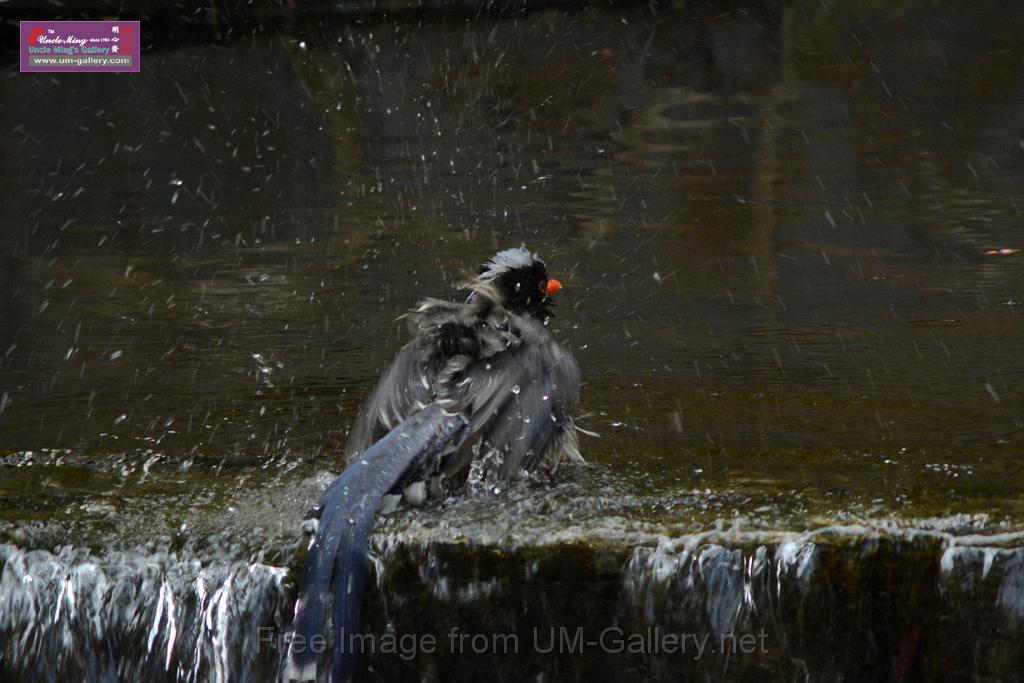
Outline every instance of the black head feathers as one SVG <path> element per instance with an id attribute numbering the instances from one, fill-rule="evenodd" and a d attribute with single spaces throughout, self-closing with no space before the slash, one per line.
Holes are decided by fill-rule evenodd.
<path id="1" fill-rule="evenodd" d="M 561 284 L 556 280 L 549 278 L 544 261 L 524 247 L 519 247 L 498 252 L 495 256 L 481 265 L 478 279 L 482 282 L 492 285 L 499 293 L 502 305 L 510 312 L 518 314 L 529 314 L 543 321 L 551 316 L 550 308 L 552 304 L 550 297 L 561 288 Z"/>

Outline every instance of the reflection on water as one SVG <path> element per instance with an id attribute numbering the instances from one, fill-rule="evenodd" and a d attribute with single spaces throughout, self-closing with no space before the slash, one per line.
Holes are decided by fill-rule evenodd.
<path id="1" fill-rule="evenodd" d="M 0 171 L 6 190 L 0 226 L 0 533 L 44 545 L 193 539 L 218 528 L 268 530 L 242 545 L 241 556 L 293 541 L 292 520 L 317 493 L 313 472 L 335 467 L 357 406 L 405 336 L 397 316 L 423 295 L 452 295 L 461 277 L 497 248 L 524 243 L 541 253 L 565 285 L 552 327 L 576 352 L 584 373 L 583 425 L 602 436 L 584 441 L 585 457 L 603 465 L 597 476 L 666 499 L 698 492 L 734 502 L 693 518 L 697 527 L 737 516 L 752 525 L 809 527 L 837 519 L 920 518 L 964 513 L 993 526 L 1021 523 L 1024 368 L 1024 250 L 1024 49 L 1020 45 L 1021 10 L 920 1 L 867 11 L 854 3 L 761 3 L 740 10 L 704 4 L 673 15 L 548 11 L 500 20 L 296 26 L 223 44 L 169 48 L 147 54 L 141 75 L 11 75 L 0 83 Z"/>
<path id="2" fill-rule="evenodd" d="M 907 7 L 870 17 L 801 5 L 785 9 L 673 16 L 539 13 L 510 21 L 415 25 L 298 26 L 293 33 L 152 53 L 143 75 L 116 79 L 77 75 L 21 76 L 5 80 L 3 175 L 9 190 L 3 221 L 2 431 L 7 451 L 56 448 L 143 461 L 151 451 L 172 462 L 262 464 L 282 458 L 332 465 L 358 402 L 404 337 L 397 316 L 423 294 L 445 295 L 476 262 L 500 246 L 527 242 L 568 281 L 555 325 L 585 368 L 588 424 L 605 438 L 586 443 L 589 458 L 629 472 L 659 472 L 684 485 L 726 487 L 746 482 L 870 502 L 1017 515 L 999 495 L 1021 484 L 1015 452 L 1022 440 L 1021 254 L 987 255 L 992 249 L 1021 247 L 1022 91 L 1014 70 L 1024 57 L 1000 12 Z M 928 500 L 937 487 L 952 501 Z"/>

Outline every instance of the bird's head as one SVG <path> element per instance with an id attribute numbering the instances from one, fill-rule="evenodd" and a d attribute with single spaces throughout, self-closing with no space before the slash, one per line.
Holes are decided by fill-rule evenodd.
<path id="1" fill-rule="evenodd" d="M 550 317 L 551 297 L 563 287 L 557 279 L 549 277 L 544 261 L 524 247 L 519 247 L 498 252 L 495 256 L 481 265 L 478 277 L 480 281 L 490 284 L 497 290 L 503 307 L 512 313 L 532 315 L 542 321 Z"/>

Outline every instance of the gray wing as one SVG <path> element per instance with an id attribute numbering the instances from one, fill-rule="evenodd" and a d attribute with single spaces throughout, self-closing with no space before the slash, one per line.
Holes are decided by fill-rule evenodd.
<path id="1" fill-rule="evenodd" d="M 434 400 L 434 388 L 437 370 L 424 356 L 415 340 L 402 347 L 369 398 L 362 405 L 345 448 L 346 457 L 350 461 L 382 438 L 396 425 Z"/>
<path id="2" fill-rule="evenodd" d="M 445 464 L 446 473 L 455 474 L 476 460 L 480 476 L 487 480 L 517 478 L 523 470 L 532 471 L 560 434 L 572 429 L 571 416 L 578 399 L 580 383 L 579 369 L 572 355 L 553 341 L 537 323 L 537 330 L 524 330 L 522 343 L 489 359 L 480 360 L 467 367 L 455 384 L 452 394 L 456 401 L 470 406 L 470 429 L 482 436 L 477 447 L 465 449 Z"/>
<path id="3" fill-rule="evenodd" d="M 473 303 L 462 304 L 433 299 L 424 300 L 418 308 L 407 315 L 413 339 L 401 349 L 371 395 L 361 408 L 347 442 L 345 452 L 349 461 L 368 448 L 406 418 L 441 396 L 464 367 L 475 359 L 489 358 L 516 347 L 520 341 L 517 331 L 512 329 L 507 312 L 495 303 L 496 293 L 485 288 L 478 291 Z M 449 407 L 449 413 L 462 407 Z"/>
<path id="4" fill-rule="evenodd" d="M 447 411 L 465 413 L 470 417 L 470 431 L 481 437 L 477 446 L 446 454 L 442 469 L 451 477 L 464 473 L 473 459 L 482 459 L 482 469 L 488 478 L 507 479 L 534 468 L 558 435 L 572 431 L 571 415 L 578 398 L 580 382 L 579 369 L 571 354 L 554 342 L 541 324 L 531 318 L 511 317 L 501 308 L 488 302 L 488 292 L 479 290 L 474 304 L 458 304 L 428 299 L 410 316 L 414 338 L 400 352 L 360 411 L 346 448 L 349 459 L 370 447 L 404 419 L 437 399 L 445 402 Z"/>
<path id="5" fill-rule="evenodd" d="M 512 330 L 508 313 L 495 303 L 494 293 L 482 289 L 472 303 L 457 303 L 428 298 L 415 310 L 407 314 L 413 339 L 399 350 L 387 371 L 360 410 L 345 448 L 345 453 L 349 461 L 375 443 L 395 426 L 433 401 L 450 385 L 453 377 L 475 358 L 495 356 L 519 344 L 518 332 Z"/>

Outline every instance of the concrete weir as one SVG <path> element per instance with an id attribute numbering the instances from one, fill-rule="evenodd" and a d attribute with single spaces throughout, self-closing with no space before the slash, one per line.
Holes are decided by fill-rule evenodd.
<path id="1" fill-rule="evenodd" d="M 613 514 L 598 495 L 583 499 L 558 486 L 495 499 L 458 500 L 422 510 L 397 512 L 381 521 L 372 540 L 372 577 L 364 607 L 364 630 L 351 645 L 360 652 L 358 678 L 365 680 L 596 680 L 1014 680 L 1022 662 L 1021 626 L 1024 619 L 1024 532 L 981 525 L 977 518 L 827 525 L 798 531 L 720 525 L 689 534 L 672 527 L 670 515 L 639 517 L 651 500 L 625 497 Z M 256 549 L 210 543 L 175 549 L 89 550 L 67 546 L 28 550 L 10 543 L 0 545 L 0 673 L 5 681 L 111 680 L 190 681 L 274 680 L 285 650 L 301 553 L 294 553 L 296 534 Z"/>
<path id="2" fill-rule="evenodd" d="M 924 528 L 850 525 L 825 527 L 800 533 L 727 530 L 676 536 L 556 534 L 533 543 L 469 538 L 453 542 L 434 528 L 385 528 L 378 536 L 378 584 L 368 604 L 366 634 L 410 635 L 408 648 L 422 646 L 424 634 L 433 634 L 434 647 L 401 657 L 368 650 L 360 666 L 389 680 L 419 670 L 430 680 L 490 678 L 500 680 L 901 680 L 1013 680 L 1022 662 L 1021 622 L 1024 609 L 1024 534 L 961 534 Z"/>

